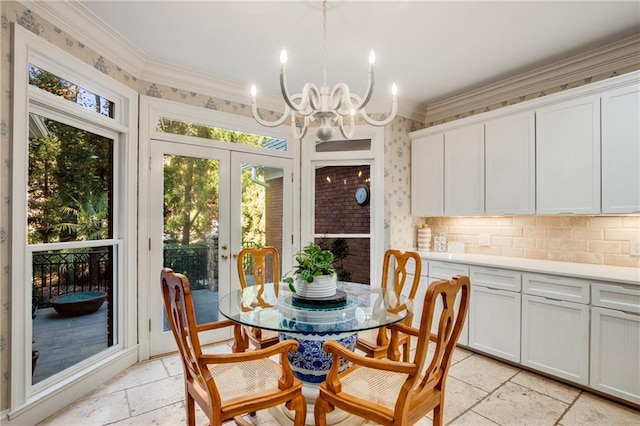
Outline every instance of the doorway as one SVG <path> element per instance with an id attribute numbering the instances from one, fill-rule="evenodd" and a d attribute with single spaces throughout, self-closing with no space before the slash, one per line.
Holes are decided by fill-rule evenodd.
<path id="1" fill-rule="evenodd" d="M 219 297 L 240 287 L 236 269 L 237 255 L 243 247 L 275 246 L 283 258 L 290 255 L 292 227 L 292 159 L 235 150 L 236 146 L 231 144 L 226 148 L 214 147 L 201 143 L 152 140 L 150 145 L 149 213 L 148 217 L 150 257 L 148 275 L 151 280 L 158 279 L 161 268 L 168 267 L 187 276 L 193 293 L 196 318 L 198 324 L 219 321 L 218 304 Z M 175 351 L 175 344 L 166 317 L 158 281 L 157 291 L 150 285 L 149 308 L 150 357 Z M 231 338 L 231 330 L 223 329 L 209 332 L 201 336 L 202 343 L 206 344 Z"/>

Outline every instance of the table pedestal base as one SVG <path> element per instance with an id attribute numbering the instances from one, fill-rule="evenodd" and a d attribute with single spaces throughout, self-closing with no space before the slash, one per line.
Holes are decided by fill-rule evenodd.
<path id="1" fill-rule="evenodd" d="M 336 341 L 351 350 L 355 350 L 357 333 L 328 333 L 308 334 L 279 332 L 280 341 L 291 339 L 298 341 L 300 345 L 297 351 L 289 354 L 288 359 L 295 376 L 303 382 L 303 394 L 307 402 L 307 412 L 306 425 L 314 425 L 314 405 L 319 393 L 318 387 L 320 383 L 324 382 L 327 374 L 332 364 L 332 356 L 322 350 L 325 341 Z M 338 424 L 349 418 L 348 425 L 356 425 L 364 422 L 359 422 L 359 418 L 353 417 L 348 413 L 336 409 L 327 415 L 327 425 Z M 281 424 L 292 424 L 295 414 L 282 406 L 269 411 Z M 347 369 L 347 362 L 343 360 L 340 371 Z"/>

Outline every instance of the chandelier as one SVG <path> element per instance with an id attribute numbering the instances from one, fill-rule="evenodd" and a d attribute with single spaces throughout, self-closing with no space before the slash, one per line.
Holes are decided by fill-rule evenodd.
<path id="1" fill-rule="evenodd" d="M 397 86 L 393 82 L 392 89 L 392 109 L 390 115 L 382 120 L 374 120 L 366 113 L 365 108 L 371 99 L 375 78 L 373 67 L 375 60 L 375 54 L 372 49 L 369 56 L 369 68 L 367 90 L 363 97 L 353 94 L 345 83 L 338 83 L 330 90 L 327 83 L 326 63 L 327 53 L 327 0 L 322 3 L 323 13 L 323 39 L 324 43 L 323 82 L 319 90 L 314 83 L 308 83 L 304 85 L 301 92 L 291 96 L 287 88 L 286 68 L 287 56 L 286 50 L 282 50 L 280 57 L 281 64 L 280 81 L 280 88 L 285 101 L 285 106 L 282 116 L 274 121 L 267 121 L 261 118 L 258 112 L 256 100 L 257 89 L 254 83 L 251 87 L 252 105 L 252 112 L 255 119 L 259 124 L 268 127 L 275 127 L 280 125 L 290 118 L 293 131 L 296 138 L 301 139 L 306 135 L 310 122 L 318 122 L 316 135 L 319 140 L 324 142 L 332 139 L 334 135 L 334 128 L 336 124 L 345 139 L 351 139 L 354 135 L 356 113 L 359 113 L 363 120 L 372 126 L 383 126 L 389 124 L 395 117 L 397 110 Z M 349 123 L 346 128 L 345 121 Z"/>

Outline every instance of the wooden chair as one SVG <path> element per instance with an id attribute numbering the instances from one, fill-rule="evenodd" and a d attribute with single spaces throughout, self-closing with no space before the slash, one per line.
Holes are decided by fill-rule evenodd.
<path id="1" fill-rule="evenodd" d="M 452 355 L 464 324 L 470 298 L 470 282 L 467 276 L 456 276 L 451 281 L 445 280 L 435 282 L 428 286 L 419 330 L 400 323 L 390 327 L 392 332 L 391 346 L 400 332 L 417 336 L 417 347 L 412 362 L 403 362 L 386 359 L 372 359 L 355 353 L 334 342 L 324 343 L 324 350 L 332 354 L 332 365 L 325 383 L 320 385 L 314 411 L 315 425 L 326 425 L 326 414 L 336 407 L 340 409 L 382 425 L 410 425 L 416 423 L 433 409 L 433 425 L 443 425 L 445 401 L 445 386 Z M 437 297 L 442 299 L 444 308 L 439 317 L 433 318 Z M 435 350 L 429 364 L 425 361 L 430 340 L 435 342 Z M 338 372 L 341 357 L 351 363 L 351 367 L 342 373 Z M 430 333 L 432 321 L 438 321 L 437 336 Z M 460 307 L 456 310 L 456 295 L 461 291 Z"/>
<path id="2" fill-rule="evenodd" d="M 287 408 L 296 411 L 294 425 L 304 425 L 306 414 L 306 402 L 302 392 L 302 383 L 294 377 L 287 358 L 288 352 L 298 349 L 298 343 L 292 340 L 284 341 L 267 349 L 229 354 L 203 354 L 198 336 L 200 332 L 237 325 L 233 322 L 228 320 L 204 324 L 196 324 L 191 291 L 187 278 L 166 268 L 160 273 L 165 306 L 173 334 L 181 356 L 185 379 L 186 413 L 187 425 L 195 426 L 195 401 L 208 417 L 210 425 L 221 425 L 224 421 L 233 419 L 240 424 L 252 424 L 242 420 L 241 415 L 276 406 L 284 403 Z M 268 357 L 280 354 L 280 365 Z M 235 327 L 236 337 L 241 336 L 240 327 Z"/>
<path id="3" fill-rule="evenodd" d="M 393 281 L 393 288 L 398 295 L 403 291 L 405 285 L 409 284 L 408 298 L 413 301 L 418 289 L 421 273 L 421 259 L 418 253 L 410 251 L 404 252 L 398 250 L 390 249 L 385 252 L 382 273 L 382 282 L 381 287 L 387 290 L 390 271 L 391 260 L 394 260 Z M 378 358 L 382 358 L 388 356 L 389 336 L 387 328 L 383 328 L 370 330 L 358 333 L 356 348 L 365 353 L 367 357 Z M 401 335 L 395 351 L 390 354 L 393 360 L 399 360 L 399 352 L 397 348 L 403 346 L 403 361 L 409 361 L 410 343 L 410 337 L 407 335 Z M 407 284 L 407 271 L 406 269 L 408 262 L 412 259 L 415 265 L 415 270 L 412 282 Z M 413 316 L 409 316 L 403 323 L 411 326 Z"/>
<path id="4" fill-rule="evenodd" d="M 251 265 L 251 271 L 257 286 L 265 286 L 266 277 L 269 272 L 273 273 L 273 283 L 275 296 L 278 296 L 280 277 L 280 265 L 279 254 L 276 248 L 268 246 L 261 248 L 244 248 L 239 252 L 237 262 L 237 269 L 241 287 L 244 289 L 250 284 L 247 281 L 246 269 L 247 265 Z M 244 327 L 245 332 L 248 339 L 255 348 L 260 349 L 269 347 L 279 342 L 279 337 L 276 332 L 263 330 L 253 327 Z M 272 268 L 270 272 L 267 268 L 267 259 L 270 258 L 269 266 Z"/>

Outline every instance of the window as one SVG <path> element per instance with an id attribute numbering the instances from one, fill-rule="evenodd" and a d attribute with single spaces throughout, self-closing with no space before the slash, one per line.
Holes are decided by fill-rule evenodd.
<path id="1" fill-rule="evenodd" d="M 136 224 L 136 185 L 135 181 L 137 145 L 135 124 L 137 120 L 137 94 L 96 70 L 16 25 L 15 31 L 14 90 L 12 220 L 12 332 L 11 399 L 12 409 L 21 407 L 20 413 L 28 411 L 34 402 L 49 395 L 56 387 L 58 394 L 76 395 L 92 388 L 91 380 L 81 380 L 87 376 L 115 368 L 113 360 L 126 358 L 126 350 L 134 346 L 137 340 L 135 270 Z M 69 385 L 61 389 L 57 385 L 63 381 Z"/>

